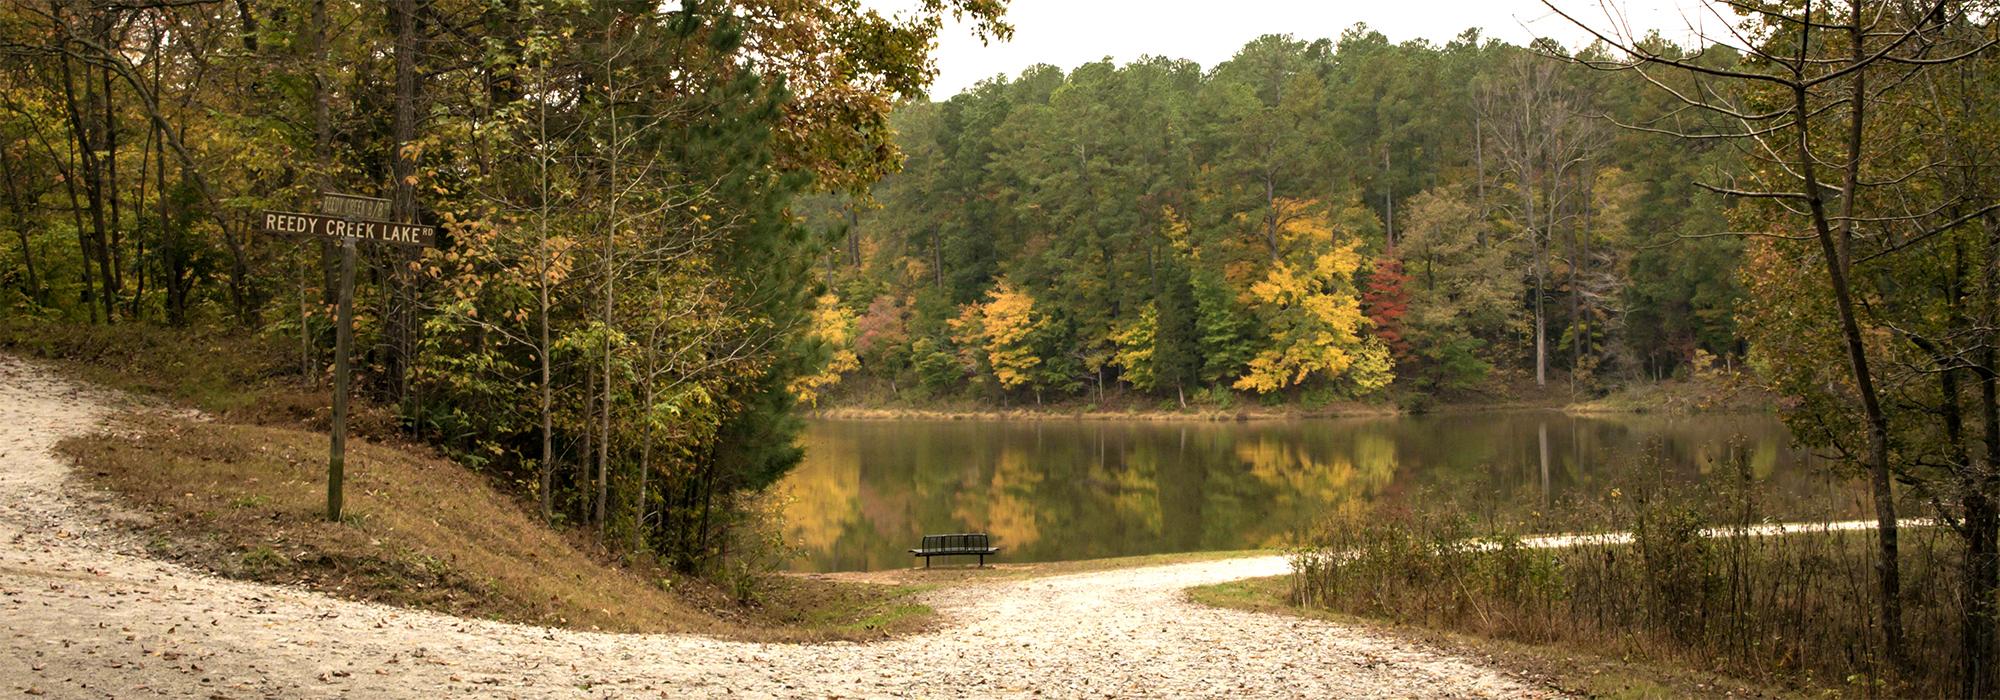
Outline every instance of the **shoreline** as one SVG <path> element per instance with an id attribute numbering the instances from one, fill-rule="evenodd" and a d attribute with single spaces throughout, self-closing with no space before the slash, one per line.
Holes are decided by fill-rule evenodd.
<path id="1" fill-rule="evenodd" d="M 820 420 L 871 421 L 905 420 L 946 421 L 1098 421 L 1218 423 L 1363 418 L 1391 418 L 1424 415 L 1460 415 L 1485 413 L 1548 412 L 1582 417 L 1658 415 L 1675 416 L 1772 414 L 1775 410 L 1772 406 L 1728 407 L 1694 410 L 1651 410 L 1640 407 L 1608 406 L 1594 400 L 1565 403 L 1525 401 L 1503 402 L 1440 405 L 1417 413 L 1395 406 L 1344 405 L 1315 409 L 1254 408 L 1240 409 L 1194 409 L 1179 411 L 1098 409 L 1093 407 L 1049 408 L 932 409 L 871 406 L 838 406 L 802 411 L 806 418 Z"/>

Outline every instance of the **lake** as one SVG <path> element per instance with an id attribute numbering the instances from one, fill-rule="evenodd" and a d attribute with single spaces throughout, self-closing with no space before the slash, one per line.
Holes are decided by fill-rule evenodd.
<path id="1" fill-rule="evenodd" d="M 814 420 L 803 434 L 807 457 L 779 486 L 789 531 L 806 552 L 792 567 L 801 571 L 872 570 L 910 566 L 908 550 L 926 533 L 985 531 L 995 536 L 1005 562 L 1053 561 L 1156 553 L 1282 546 L 1297 533 L 1335 512 L 1410 499 L 1444 500 L 1487 515 L 1523 513 L 1595 498 L 1638 482 L 1687 484 L 1737 473 L 1732 464 L 1746 464 L 1767 514 L 1777 518 L 1816 518 L 1865 514 L 1864 497 L 1852 481 L 1835 477 L 1812 453 L 1792 446 L 1784 426 L 1772 415 L 1574 416 L 1556 412 L 1520 411 L 1412 416 L 1236 422 L 1069 420 Z"/>

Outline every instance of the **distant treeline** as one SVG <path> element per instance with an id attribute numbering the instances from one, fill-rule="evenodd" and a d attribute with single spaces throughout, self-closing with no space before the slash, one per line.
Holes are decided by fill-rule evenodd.
<path id="1" fill-rule="evenodd" d="M 1067 72 L 1047 65 L 986 82 L 944 101 L 904 103 L 891 120 L 907 163 L 863 198 L 820 198 L 811 213 L 837 238 L 825 260 L 821 337 L 850 343 L 855 356 L 835 367 L 877 377 L 902 395 L 1037 399 L 1124 386 L 1170 399 L 1218 389 L 1336 398 L 1372 394 L 1393 384 L 1416 392 L 1447 393 L 1512 381 L 1573 381 L 1583 390 L 1672 374 L 1741 352 L 1732 317 L 1740 239 L 1682 237 L 1723 231 L 1731 201 L 1695 188 L 1695 175 L 1728 169 L 1740 160 L 1732 150 L 1616 127 L 1672 116 L 1681 127 L 1701 128 L 1637 74 L 1599 71 L 1541 54 L 1563 54 L 1558 46 L 1513 47 L 1467 31 L 1441 47 L 1421 40 L 1398 44 L 1358 25 L 1331 41 L 1265 35 L 1213 69 L 1165 58 L 1087 64 Z M 1727 66 L 1737 56 L 1717 48 L 1701 59 Z"/>

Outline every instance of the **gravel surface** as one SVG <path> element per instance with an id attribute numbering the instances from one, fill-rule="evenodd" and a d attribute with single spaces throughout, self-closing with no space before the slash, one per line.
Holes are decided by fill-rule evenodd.
<path id="1" fill-rule="evenodd" d="M 636 697 L 992 697 L 1537 697 L 1549 693 L 1496 669 L 1352 626 L 1194 605 L 1184 588 L 1288 571 L 1280 557 L 1247 558 L 947 587 L 928 596 L 943 618 L 939 631 L 885 642 L 796 645 L 746 643 L 687 635 L 628 635 L 589 633 L 480 621 L 336 599 L 308 591 L 227 580 L 147 558 L 141 546 L 108 520 L 135 517 L 69 480 L 70 467 L 50 453 L 59 438 L 96 429 L 118 398 L 74 385 L 23 361 L 0 355 L 0 667 L 0 694 L 60 697 Z"/>

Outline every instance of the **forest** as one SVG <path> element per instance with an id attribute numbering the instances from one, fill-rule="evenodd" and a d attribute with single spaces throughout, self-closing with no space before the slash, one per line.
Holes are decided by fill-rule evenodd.
<path id="1" fill-rule="evenodd" d="M 678 569 L 702 572 L 715 564 L 740 501 L 798 462 L 791 383 L 826 353 L 802 333 L 821 236 L 801 226 L 788 208 L 804 192 L 855 191 L 898 163 L 886 118 L 891 104 L 920 95 L 934 71 L 927 48 L 947 17 L 961 18 L 986 37 L 1007 33 L 994 0 L 933 0 L 890 18 L 855 3 L 397 0 L 384 3 L 335 0 L 143 1 L 135 2 L 10 2 L 0 6 L 0 227 L 9 232 L 0 267 L 7 316 L 61 325 L 219 327 L 292 348 L 297 374 L 329 387 L 338 245 L 256 230 L 257 210 L 311 211 L 325 191 L 390 198 L 395 220 L 439 225 L 439 249 L 363 248 L 354 303 L 357 394 L 392 411 L 401 431 L 504 483 L 550 520 L 590 532 L 617 551 L 654 554 Z"/>
<path id="2" fill-rule="evenodd" d="M 928 95 L 939 31 L 1006 40 L 1003 0 L 925 0 L 888 17 L 854 0 L 387 0 L 9 0 L 0 13 L 0 318 L 14 334 L 131 327 L 226 329 L 245 353 L 280 346 L 289 375 L 318 389 L 330 385 L 337 245 L 258 230 L 254 211 L 307 209 L 326 191 L 389 198 L 393 219 L 439 226 L 438 249 L 367 249 L 354 302 L 358 396 L 392 415 L 398 437 L 427 445 L 503 486 L 527 510 L 607 548 L 695 573 L 717 567 L 757 495 L 800 461 L 801 408 L 838 402 L 955 400 L 1007 406 L 1136 396 L 1168 409 L 1246 401 L 1307 404 L 1587 394 L 1723 368 L 1771 394 L 1794 439 L 1863 481 L 1874 517 L 1867 588 L 1846 589 L 1841 605 L 1867 607 L 1868 645 L 1843 649 L 1977 697 L 2000 688 L 2000 248 L 2000 30 L 1993 2 L 1726 0 L 1731 24 L 1701 45 L 1685 46 L 1548 9 L 1596 37 L 1589 45 L 1506 45 L 1471 29 L 1444 43 L 1392 40 L 1359 25 L 1330 38 L 1264 35 L 1214 67 L 1161 57 L 1030 69 L 951 96 Z M 1949 609 L 1957 664 L 1906 656 L 1903 529 L 1950 537 L 1951 605 L 1923 604 L 1921 639 L 1942 639 L 1935 612 Z"/>
<path id="3" fill-rule="evenodd" d="M 886 384 L 896 398 L 954 397 L 1043 401 L 1122 388 L 1186 403 L 1236 392 L 1318 402 L 1377 395 L 1392 387 L 1414 395 L 1508 394 L 1515 385 L 1583 394 L 1738 361 L 1745 349 L 1735 324 L 1742 239 L 1701 236 L 1725 229 L 1736 199 L 1695 187 L 1697 178 L 1727 170 L 1740 156 L 1723 143 L 1679 141 L 1617 125 L 1645 123 L 1669 111 L 1668 98 L 1635 74 L 1587 70 L 1581 63 L 1609 58 L 1602 44 L 1572 57 L 1556 43 L 1514 47 L 1468 30 L 1441 47 L 1421 40 L 1397 43 L 1359 24 L 1328 40 L 1265 35 L 1212 69 L 1169 58 L 1030 69 L 945 99 L 901 104 L 891 119 L 906 164 L 863 195 L 815 197 L 812 215 L 845 240 L 824 255 L 821 337 L 848 340 L 854 354 L 842 368 Z M 1697 59 L 1725 66 L 1741 58 L 1718 46 Z M 1661 53 L 1693 55 L 1656 39 Z"/>

